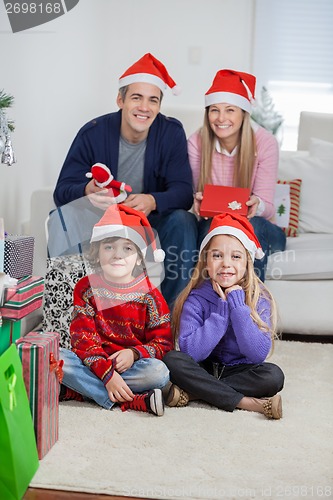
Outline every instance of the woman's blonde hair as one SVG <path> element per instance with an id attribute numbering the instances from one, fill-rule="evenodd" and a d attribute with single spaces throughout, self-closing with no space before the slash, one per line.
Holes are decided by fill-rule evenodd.
<path id="1" fill-rule="evenodd" d="M 240 131 L 237 153 L 234 158 L 233 186 L 240 187 L 250 188 L 252 179 L 256 153 L 256 144 L 255 135 L 252 129 L 250 121 L 250 116 L 248 112 L 242 110 L 243 116 L 243 122 Z M 208 119 L 209 107 L 206 106 L 203 125 L 200 131 L 201 145 L 201 162 L 199 182 L 197 190 L 203 192 L 205 184 L 210 184 L 212 181 L 211 177 L 212 169 L 212 160 L 217 138 L 210 125 Z M 222 167 L 222 156 L 221 154 L 221 169 Z"/>
<path id="2" fill-rule="evenodd" d="M 242 287 L 245 293 L 245 304 L 248 305 L 251 311 L 251 316 L 253 320 L 263 332 L 269 332 L 272 340 L 272 348 L 271 352 L 273 352 L 274 339 L 277 337 L 277 310 L 275 301 L 272 295 L 265 285 L 260 280 L 255 273 L 253 261 L 248 251 L 246 249 L 247 257 L 247 266 L 245 274 L 238 284 Z M 214 238 L 214 236 L 206 245 L 199 255 L 199 259 L 194 270 L 191 278 L 187 286 L 179 295 L 176 300 L 172 315 L 172 329 L 175 341 L 176 341 L 179 335 L 181 314 L 185 302 L 190 293 L 194 289 L 199 288 L 203 281 L 210 279 L 207 270 L 207 254 Z M 257 311 L 258 300 L 262 297 L 266 298 L 269 302 L 271 307 L 270 320 L 270 326 L 263 322 L 260 316 L 260 311 Z M 235 236 L 230 235 L 230 237 L 235 238 Z"/>

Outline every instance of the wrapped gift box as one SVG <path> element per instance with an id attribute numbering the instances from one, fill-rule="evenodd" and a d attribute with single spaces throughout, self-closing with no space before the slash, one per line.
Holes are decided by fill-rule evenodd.
<path id="1" fill-rule="evenodd" d="M 21 337 L 21 321 L 15 321 L 3 319 L 0 316 L 0 355 L 14 342 Z"/>
<path id="2" fill-rule="evenodd" d="M 56 331 L 60 333 L 60 346 L 66 348 L 71 348 L 69 329 L 73 310 L 73 289 L 80 278 L 91 272 L 88 263 L 79 255 L 65 255 L 67 256 L 53 257 L 48 259 L 47 264 L 47 269 L 45 277 L 45 289 L 43 309 L 43 331 Z"/>
<path id="3" fill-rule="evenodd" d="M 0 307 L 0 314 L 3 318 L 10 319 L 20 319 L 42 306 L 44 287 L 44 277 L 28 276 L 27 277 L 20 279 L 15 287 L 7 288 L 4 289 L 4 303 L 2 307 Z"/>
<path id="4" fill-rule="evenodd" d="M 12 235 L 6 235 L 4 245 L 4 272 L 14 278 L 21 278 L 28 275 L 31 275 L 33 271 L 34 243 L 34 237 L 30 236 Z"/>
<path id="5" fill-rule="evenodd" d="M 62 366 L 63 362 L 59 360 L 59 334 L 55 332 L 37 333 L 39 332 L 30 332 L 24 337 L 16 341 L 19 354 L 22 361 L 23 375 L 30 405 L 34 426 L 39 459 L 42 459 L 55 443 L 58 439 L 59 417 L 59 383 L 62 377 Z"/>
<path id="6" fill-rule="evenodd" d="M 249 200 L 250 194 L 250 189 L 246 188 L 239 188 L 235 187 L 207 184 L 204 186 L 203 197 L 200 208 L 200 216 L 205 217 L 214 217 L 214 216 L 224 212 L 231 213 L 237 213 L 235 214 L 246 216 L 248 211 L 248 207 L 245 203 Z"/>

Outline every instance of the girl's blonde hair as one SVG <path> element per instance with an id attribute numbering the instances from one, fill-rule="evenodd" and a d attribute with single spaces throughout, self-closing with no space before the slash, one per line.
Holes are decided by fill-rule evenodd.
<path id="1" fill-rule="evenodd" d="M 251 309 L 251 316 L 253 320 L 263 332 L 269 332 L 272 340 L 272 348 L 271 352 L 273 352 L 274 340 L 277 336 L 277 310 L 275 301 L 272 295 L 265 285 L 260 280 L 255 273 L 253 261 L 248 251 L 246 249 L 247 257 L 247 268 L 244 276 L 238 284 L 242 287 L 245 293 L 245 304 Z M 191 278 L 188 284 L 185 288 L 179 295 L 176 300 L 172 315 L 172 329 L 175 342 L 179 335 L 180 323 L 181 315 L 184 304 L 191 291 L 199 287 L 205 280 L 210 279 L 207 270 L 207 254 L 213 239 L 213 237 L 207 244 L 199 255 L 199 259 L 195 267 Z M 258 299 L 263 297 L 269 301 L 271 308 L 270 320 L 271 326 L 268 325 L 261 320 L 260 314 L 257 310 Z M 230 237 L 235 238 L 235 236 L 230 235 Z"/>
<path id="2" fill-rule="evenodd" d="M 250 188 L 252 179 L 256 153 L 256 144 L 255 135 L 252 129 L 250 121 L 250 114 L 243 110 L 243 121 L 240 132 L 237 152 L 234 158 L 233 186 L 240 187 Z M 212 181 L 211 177 L 212 169 L 212 160 L 217 138 L 210 126 L 208 118 L 209 107 L 205 108 L 204 122 L 200 131 L 201 145 L 201 162 L 199 182 L 197 190 L 203 192 L 205 184 L 210 184 Z M 222 154 L 221 161 L 222 163 Z"/>

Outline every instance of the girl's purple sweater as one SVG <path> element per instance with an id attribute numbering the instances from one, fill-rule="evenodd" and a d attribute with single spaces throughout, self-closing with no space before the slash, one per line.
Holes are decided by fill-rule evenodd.
<path id="1" fill-rule="evenodd" d="M 243 363 L 250 364 L 262 363 L 266 359 L 271 347 L 271 338 L 269 332 L 263 332 L 252 319 L 250 315 L 250 309 L 245 303 L 245 294 L 243 290 L 235 290 L 229 293 L 225 301 L 214 291 L 210 280 L 205 280 L 198 289 L 193 289 L 186 300 L 181 314 L 179 344 L 180 350 L 188 354 L 198 362 L 202 361 L 208 358 L 226 365 L 235 365 Z M 270 326 L 270 301 L 261 296 L 257 305 L 257 311 L 263 321 Z"/>

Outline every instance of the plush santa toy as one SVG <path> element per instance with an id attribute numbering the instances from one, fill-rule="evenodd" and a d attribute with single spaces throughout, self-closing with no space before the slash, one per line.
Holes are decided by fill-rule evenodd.
<path id="1" fill-rule="evenodd" d="M 127 197 L 127 192 L 132 192 L 132 187 L 122 182 L 115 180 L 108 167 L 101 163 L 95 163 L 91 168 L 90 172 L 86 173 L 86 178 L 93 178 L 95 182 L 95 185 L 101 188 L 107 188 L 109 191 L 109 195 L 114 198 L 115 203 L 120 203 L 124 201 Z"/>

